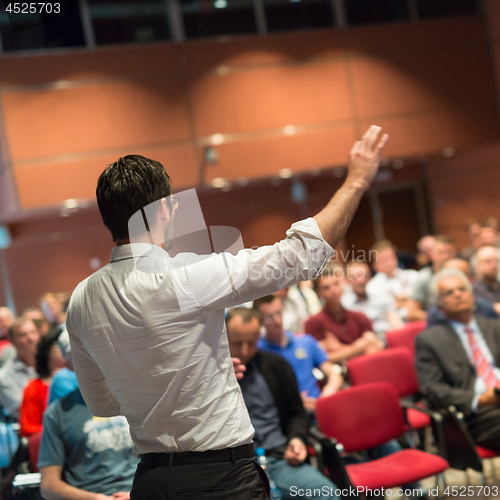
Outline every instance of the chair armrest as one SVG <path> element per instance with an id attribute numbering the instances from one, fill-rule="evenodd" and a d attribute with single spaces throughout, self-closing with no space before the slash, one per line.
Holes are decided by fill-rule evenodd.
<path id="1" fill-rule="evenodd" d="M 315 427 L 312 427 L 309 432 L 311 437 L 321 445 L 323 466 L 322 473 L 325 468 L 328 470 L 328 476 L 337 487 L 342 489 L 352 487 L 352 484 L 346 471 L 343 458 L 341 456 L 344 452 L 344 448 L 342 444 L 337 442 L 336 438 L 330 438 L 324 434 Z"/>
<path id="2" fill-rule="evenodd" d="M 441 422 L 443 419 L 442 415 L 438 412 L 430 410 L 426 408 L 419 406 L 412 402 L 404 400 L 400 400 L 400 406 L 405 410 L 412 409 L 423 413 L 427 415 L 432 419 L 437 420 L 435 421 Z"/>

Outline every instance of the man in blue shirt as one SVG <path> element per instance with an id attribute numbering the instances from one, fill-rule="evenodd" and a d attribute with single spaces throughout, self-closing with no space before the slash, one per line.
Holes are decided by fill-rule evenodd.
<path id="1" fill-rule="evenodd" d="M 335 393 L 344 383 L 341 367 L 330 362 L 326 353 L 312 336 L 305 334 L 294 335 L 292 332 L 283 330 L 283 308 L 281 298 L 277 296 L 271 295 L 259 299 L 254 302 L 253 308 L 261 314 L 261 321 L 265 329 L 265 337 L 261 338 L 258 345 L 259 349 L 275 353 L 285 358 L 291 365 L 295 373 L 305 408 L 310 411 L 315 411 L 316 400 L 320 396 L 327 396 Z M 327 378 L 327 382 L 321 391 L 318 385 L 318 381 L 314 374 L 314 369 L 319 369 Z"/>
<path id="2" fill-rule="evenodd" d="M 96 500 L 112 499 L 117 500 L 128 500 L 138 461 L 132 454 L 133 445 L 128 424 L 124 416 L 105 418 L 93 417 L 82 397 L 79 388 L 50 405 L 44 416 L 43 432 L 38 465 L 41 472 L 41 492 L 43 497 L 55 500 L 92 498 Z M 61 479 L 64 472 L 65 480 Z"/>

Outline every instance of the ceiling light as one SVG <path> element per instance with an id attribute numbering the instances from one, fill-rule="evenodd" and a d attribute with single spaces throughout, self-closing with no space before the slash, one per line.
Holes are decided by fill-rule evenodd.
<path id="1" fill-rule="evenodd" d="M 224 140 L 224 138 L 223 134 L 218 133 L 211 135 L 211 141 L 213 145 L 219 145 L 223 144 Z"/>
<path id="2" fill-rule="evenodd" d="M 223 178 L 214 178 L 212 181 L 212 186 L 215 188 L 222 188 L 226 183 L 225 179 Z"/>
<path id="3" fill-rule="evenodd" d="M 289 169 L 287 168 L 279 170 L 279 174 L 280 178 L 285 179 L 287 179 L 291 177 L 292 175 L 292 171 Z"/>

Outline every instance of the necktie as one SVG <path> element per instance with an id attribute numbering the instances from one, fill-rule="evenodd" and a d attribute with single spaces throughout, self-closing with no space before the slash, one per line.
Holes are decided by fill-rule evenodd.
<path id="1" fill-rule="evenodd" d="M 472 331 L 468 326 L 465 329 L 472 351 L 474 364 L 477 376 L 483 379 L 488 388 L 499 387 L 500 383 L 495 374 L 493 365 L 485 359 L 481 350 L 477 343 Z"/>

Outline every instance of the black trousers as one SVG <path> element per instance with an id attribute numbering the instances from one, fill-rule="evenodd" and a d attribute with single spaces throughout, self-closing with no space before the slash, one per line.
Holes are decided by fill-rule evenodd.
<path id="1" fill-rule="evenodd" d="M 471 436 L 476 444 L 493 450 L 500 453 L 500 407 L 491 407 L 489 408 L 481 409 L 477 412 L 471 415 L 467 420 L 467 427 Z"/>
<path id="2" fill-rule="evenodd" d="M 267 479 L 264 472 L 257 462 L 257 458 L 242 458 L 232 462 L 210 462 L 199 464 L 186 465 L 162 466 L 153 468 L 149 465 L 140 463 L 135 476 L 131 493 L 131 500 L 181 500 L 186 499 L 209 500 L 263 500 L 267 498 L 264 487 Z"/>

